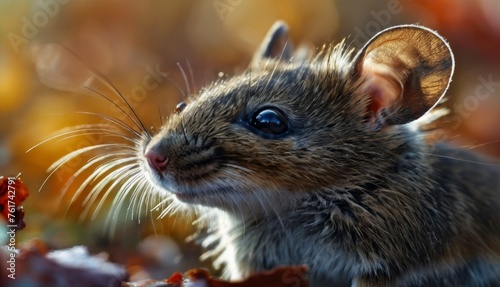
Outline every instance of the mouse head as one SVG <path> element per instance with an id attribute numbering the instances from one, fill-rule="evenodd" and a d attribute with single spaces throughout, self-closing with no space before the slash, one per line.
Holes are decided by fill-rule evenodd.
<path id="1" fill-rule="evenodd" d="M 385 30 L 376 35 L 355 55 L 342 44 L 321 50 L 313 59 L 306 50 L 294 54 L 288 40 L 287 29 L 284 23 L 278 22 L 273 27 L 256 53 L 248 70 L 239 76 L 214 83 L 192 98 L 188 104 L 180 106 L 154 138 L 144 144 L 142 158 L 144 167 L 156 188 L 188 204 L 210 206 L 237 212 L 256 213 L 287 208 L 295 201 L 313 192 L 357 187 L 396 164 L 407 147 L 408 135 L 401 126 L 422 116 L 437 103 L 448 87 L 453 71 L 453 56 L 447 43 L 433 31 L 419 26 L 399 26 Z"/>

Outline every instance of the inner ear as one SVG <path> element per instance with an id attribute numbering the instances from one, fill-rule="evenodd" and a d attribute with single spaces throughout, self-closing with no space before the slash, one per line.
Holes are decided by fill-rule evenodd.
<path id="1" fill-rule="evenodd" d="M 254 54 L 249 67 L 257 67 L 262 60 L 269 59 L 275 59 L 279 60 L 288 61 L 292 58 L 293 50 L 292 45 L 289 41 L 289 34 L 288 27 L 286 23 L 282 21 L 276 21 L 273 25 L 268 32 L 257 50 Z"/>
<path id="2" fill-rule="evenodd" d="M 362 49 L 356 57 L 354 62 L 353 77 L 360 81 L 363 95 L 368 97 L 367 114 L 371 121 L 381 121 L 386 125 L 395 125 L 408 123 L 419 118 L 437 104 L 448 88 L 454 68 L 453 54 L 445 40 L 433 31 L 420 26 L 410 25 L 403 25 L 394 27 L 383 31 L 373 37 Z"/>

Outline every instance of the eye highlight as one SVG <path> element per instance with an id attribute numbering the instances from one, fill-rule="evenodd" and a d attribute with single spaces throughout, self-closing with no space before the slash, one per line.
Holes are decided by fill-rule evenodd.
<path id="1" fill-rule="evenodd" d="M 187 104 L 185 102 L 181 102 L 176 106 L 175 113 L 178 114 L 179 114 L 186 108 Z"/>
<path id="2" fill-rule="evenodd" d="M 257 134 L 267 138 L 271 138 L 285 134 L 289 129 L 289 120 L 285 113 L 277 108 L 273 107 L 266 107 L 258 110 L 253 114 L 249 121 L 249 124 Z"/>

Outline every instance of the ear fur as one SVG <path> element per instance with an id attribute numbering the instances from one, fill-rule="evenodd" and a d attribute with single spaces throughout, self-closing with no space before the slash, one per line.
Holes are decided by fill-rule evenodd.
<path id="1" fill-rule="evenodd" d="M 257 50 L 254 54 L 249 67 L 257 67 L 262 60 L 267 59 L 276 59 L 280 60 L 287 61 L 291 60 L 293 52 L 292 44 L 289 41 L 289 33 L 287 24 L 283 21 L 276 21 L 273 25 L 268 32 Z"/>
<path id="2" fill-rule="evenodd" d="M 395 125 L 408 123 L 419 118 L 437 104 L 449 86 L 454 69 L 454 60 L 452 52 L 446 41 L 435 32 L 427 28 L 415 25 L 403 25 L 387 29 L 374 36 L 361 50 L 355 58 L 352 77 L 358 78 L 365 93 L 370 97 L 367 109 L 368 115 L 372 122 L 382 121 L 382 125 Z"/>

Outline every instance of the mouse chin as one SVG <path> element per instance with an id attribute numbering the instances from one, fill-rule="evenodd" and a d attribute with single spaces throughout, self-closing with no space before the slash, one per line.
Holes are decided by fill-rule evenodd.
<path id="1" fill-rule="evenodd" d="M 213 186 L 211 187 L 207 185 L 202 187 L 190 187 L 186 184 L 174 184 L 163 179 L 160 182 L 156 181 L 155 185 L 162 194 L 171 195 L 174 201 L 190 207 L 195 207 L 200 206 L 219 209 L 227 212 L 233 214 L 243 215 L 250 214 L 254 215 L 264 213 L 266 209 L 275 207 L 265 207 L 263 202 L 270 202 L 263 198 L 259 198 L 259 193 L 247 191 L 225 186 Z"/>
<path id="2" fill-rule="evenodd" d="M 241 185 L 239 182 L 231 181 L 227 179 L 217 178 L 210 181 L 206 180 L 201 184 L 197 184 L 179 181 L 171 174 L 161 174 L 147 167 L 146 168 L 148 180 L 156 189 L 161 194 L 171 197 L 176 201 L 189 207 L 201 206 L 220 209 L 232 213 L 241 215 L 250 214 L 254 216 L 257 214 L 289 208 L 296 198 L 283 191 L 263 189 L 257 186 Z"/>
<path id="3" fill-rule="evenodd" d="M 190 205 L 202 205 L 208 207 L 214 207 L 221 208 L 225 207 L 230 208 L 231 203 L 235 205 L 235 198 L 243 197 L 237 195 L 237 191 L 231 188 L 218 186 L 210 187 L 207 185 L 203 187 L 195 186 L 185 183 L 178 183 L 172 176 L 166 175 L 162 175 L 152 172 L 148 172 L 148 181 L 155 187 L 157 191 L 166 196 L 171 195 L 180 202 Z"/>

